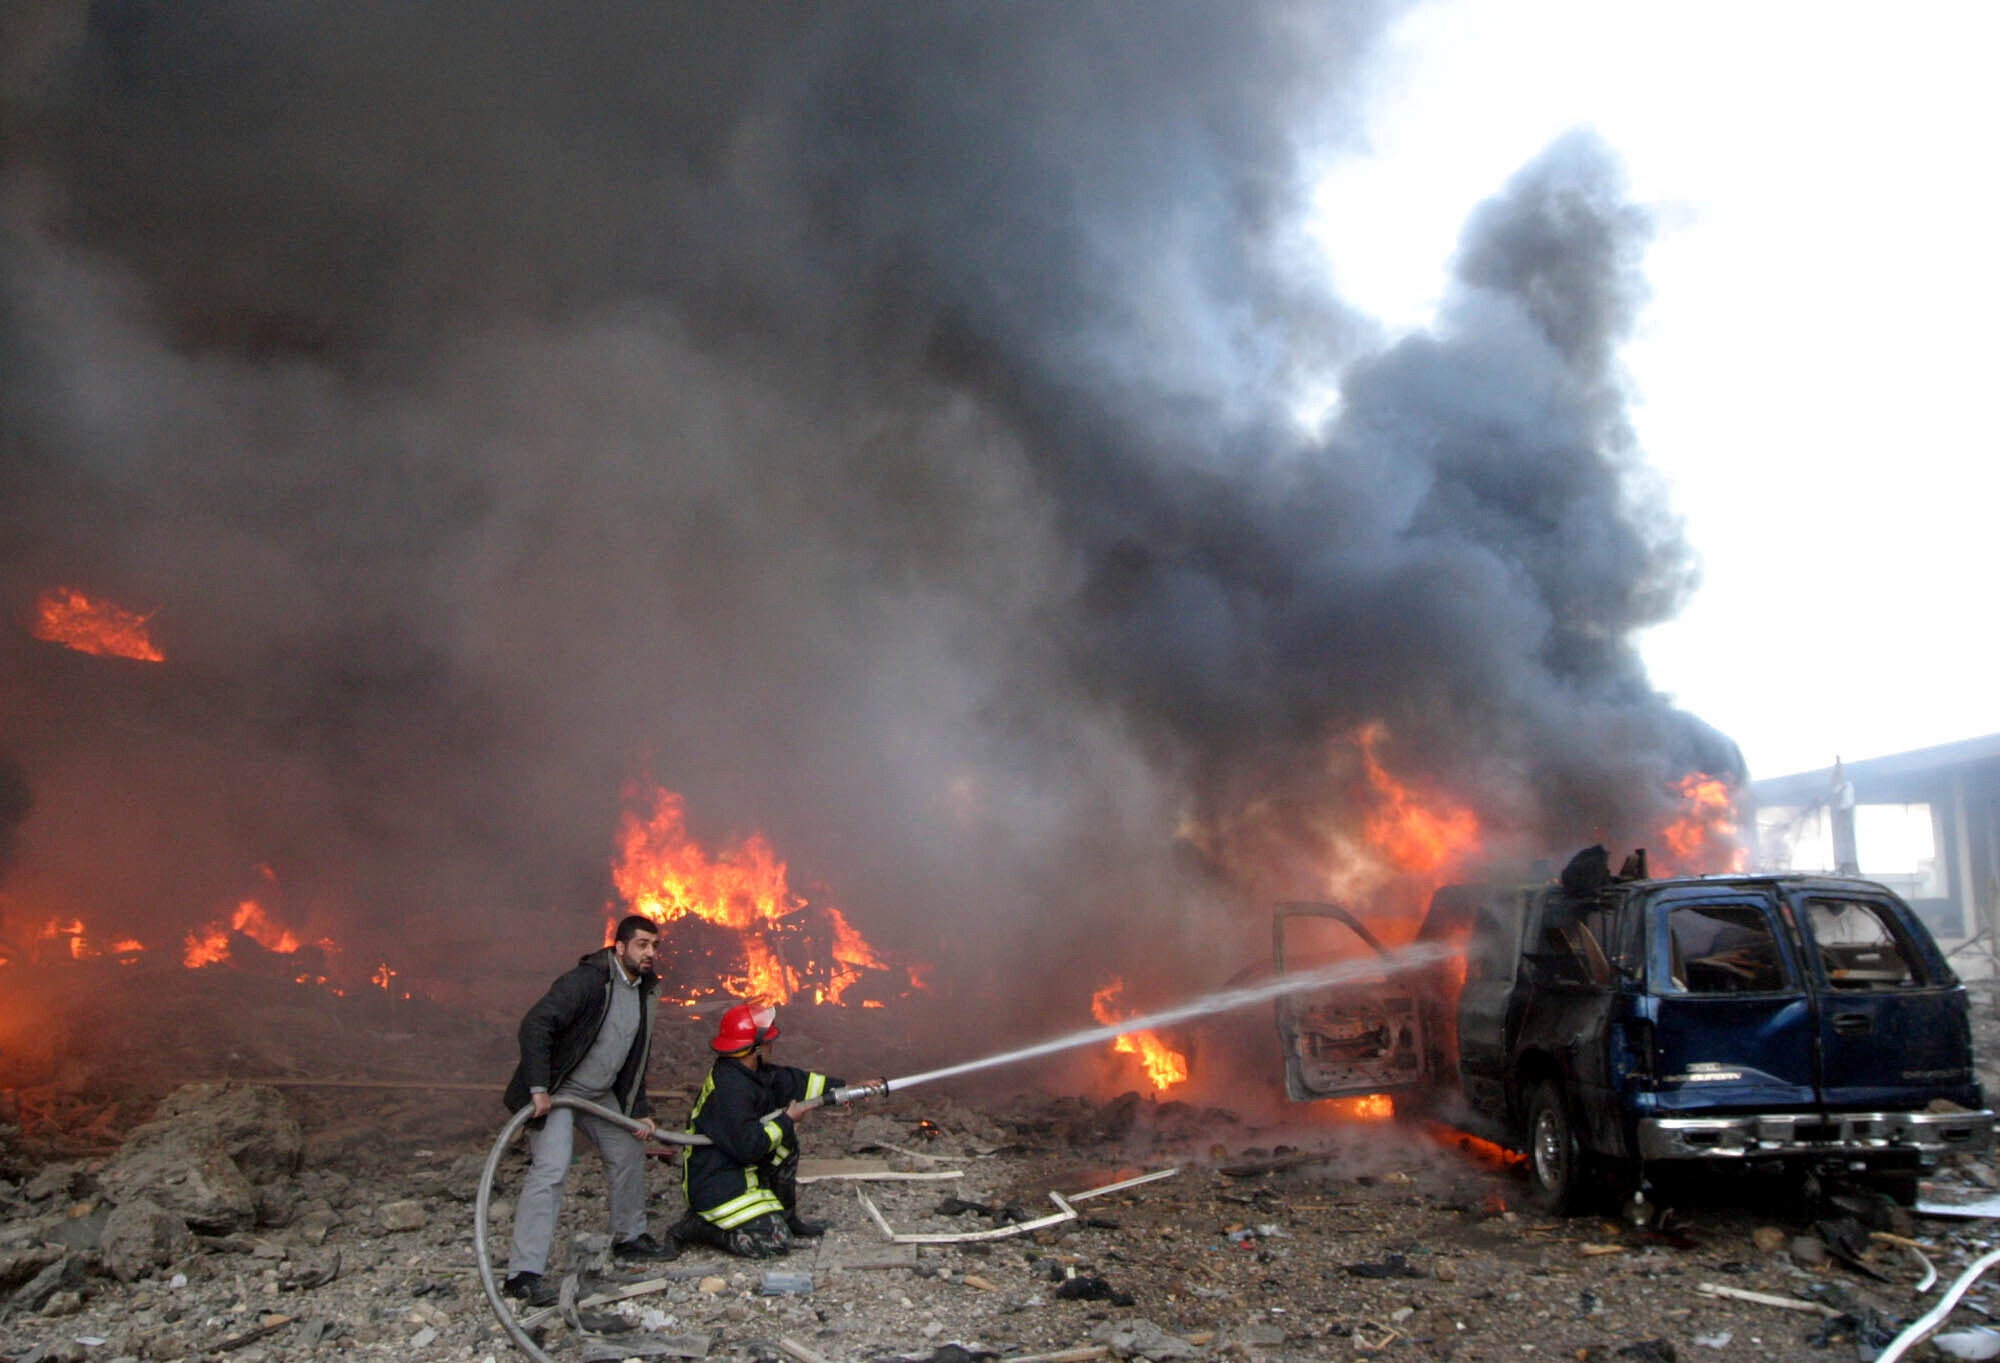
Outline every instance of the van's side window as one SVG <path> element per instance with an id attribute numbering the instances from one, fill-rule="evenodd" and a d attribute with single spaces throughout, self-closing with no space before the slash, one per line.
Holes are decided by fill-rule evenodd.
<path id="1" fill-rule="evenodd" d="M 1829 982 L 1837 989 L 1889 988 L 1920 983 L 1896 935 L 1876 904 L 1863 900 L 1827 895 L 1806 900 L 1807 922 Z"/>
<path id="2" fill-rule="evenodd" d="M 1695 994 L 1765 992 L 1783 988 L 1785 983 L 1780 953 L 1766 912 L 1751 904 L 1690 904 L 1672 908 L 1668 921 L 1671 957 L 1670 990 Z"/>
<path id="3" fill-rule="evenodd" d="M 1544 913 L 1543 930 L 1545 958 L 1555 978 L 1602 987 L 1611 983 L 1614 973 L 1603 946 L 1612 924 L 1612 916 L 1601 905 L 1557 897 L 1547 903 Z"/>
<path id="4" fill-rule="evenodd" d="M 1512 978 L 1512 939 L 1499 915 L 1488 905 L 1482 904 L 1475 910 L 1466 946 L 1466 979 L 1480 981 L 1505 981 Z"/>

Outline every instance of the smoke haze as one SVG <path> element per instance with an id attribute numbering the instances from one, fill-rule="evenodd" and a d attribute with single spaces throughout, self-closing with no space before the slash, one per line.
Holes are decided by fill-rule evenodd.
<path id="1" fill-rule="evenodd" d="M 1628 429 L 1616 355 L 1638 312 L 1647 224 L 1604 146 L 1578 133 L 1525 168 L 1467 223 L 1451 303 L 1430 332 L 1391 338 L 1328 292 L 1305 235 L 1306 167 L 1358 145 L 1360 75 L 1395 8 L 1386 4 L 311 5 L 244 2 L 20 6 L 0 79 L 0 599 L 16 624 L 59 582 L 150 612 L 163 666 L 85 658 L 8 629 L 0 653 L 0 865 L 15 914 L 54 905 L 163 944 L 272 877 L 308 930 L 369 943 L 418 981 L 528 952 L 550 970 L 597 940 L 623 786 L 645 778 L 683 792 L 696 836 L 720 842 L 759 830 L 873 940 L 975 987 L 1046 988 L 1080 1009 L 1105 970 L 1202 987 L 1264 947 L 1271 899 L 1325 892 L 1368 794 L 1353 735 L 1379 720 L 1388 766 L 1479 811 L 1499 849 L 1527 857 L 1645 836 L 1684 772 L 1734 770 L 1733 747 L 1651 689 L 1631 640 L 1685 598 L 1692 563 Z"/>

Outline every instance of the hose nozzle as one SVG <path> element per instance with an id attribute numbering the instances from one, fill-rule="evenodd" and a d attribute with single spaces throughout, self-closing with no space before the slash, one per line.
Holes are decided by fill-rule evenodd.
<path id="1" fill-rule="evenodd" d="M 835 1105 L 840 1105 L 866 1098 L 886 1095 L 889 1091 L 889 1081 L 885 1079 L 876 1079 L 830 1090 L 826 1095 L 827 1101 Z"/>

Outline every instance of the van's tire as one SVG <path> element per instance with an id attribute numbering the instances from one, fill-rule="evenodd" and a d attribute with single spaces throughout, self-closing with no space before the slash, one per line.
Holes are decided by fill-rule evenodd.
<path id="1" fill-rule="evenodd" d="M 1594 1192 L 1589 1158 L 1578 1141 L 1572 1116 L 1560 1081 L 1552 1078 L 1540 1081 L 1532 1091 L 1526 1109 L 1526 1146 L 1531 1202 L 1542 1210 L 1565 1217 L 1585 1210 Z"/>

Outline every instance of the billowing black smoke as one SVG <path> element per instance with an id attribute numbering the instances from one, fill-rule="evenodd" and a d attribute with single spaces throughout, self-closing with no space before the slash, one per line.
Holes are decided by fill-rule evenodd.
<path id="1" fill-rule="evenodd" d="M 87 658 L 8 632 L 0 694 L 36 724 L 4 735 L 39 795 L 20 842 L 22 879 L 163 940 L 265 876 L 317 933 L 366 938 L 416 980 L 528 940 L 595 941 L 623 782 L 640 775 L 684 793 L 696 834 L 718 841 L 759 828 L 876 941 L 986 985 L 1018 985 L 1023 956 L 1069 1000 L 1106 970 L 1205 984 L 1260 940 L 1257 914 L 1273 895 L 1313 892 L 1366 800 L 1354 735 L 1375 720 L 1396 773 L 1472 805 L 1506 849 L 1540 855 L 1642 835 L 1682 772 L 1734 768 L 1733 749 L 1648 686 L 1632 633 L 1671 614 L 1691 583 L 1671 515 L 1646 500 L 1615 359 L 1636 311 L 1647 220 L 1625 200 L 1609 153 L 1586 136 L 1555 145 L 1469 224 L 1450 308 L 1430 333 L 1390 341 L 1321 288 L 1302 229 L 1307 164 L 1343 149 L 1385 4 L 486 5 L 163 3 L 33 8 L 8 37 L 0 272 L 0 596 L 15 619 L 62 582 L 150 611 L 164 666 Z M 1304 396 L 1339 385 L 1333 416 L 1309 425 Z"/>

